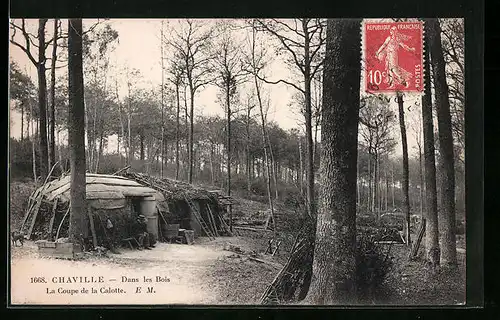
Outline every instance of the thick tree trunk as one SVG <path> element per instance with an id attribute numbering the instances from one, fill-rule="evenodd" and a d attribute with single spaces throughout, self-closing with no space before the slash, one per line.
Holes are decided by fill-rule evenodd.
<path id="1" fill-rule="evenodd" d="M 405 227 L 405 231 L 406 243 L 409 248 L 411 246 L 410 225 L 410 213 L 409 190 L 409 174 L 408 155 L 408 151 L 406 129 L 405 121 L 404 116 L 404 104 L 402 96 L 399 92 L 397 98 L 399 113 L 399 120 L 403 153 L 403 181 L 402 185 L 403 197 L 403 212 L 406 219 Z"/>
<path id="2" fill-rule="evenodd" d="M 425 182 L 426 232 L 426 236 L 425 243 L 427 260 L 435 267 L 440 264 L 440 255 L 439 238 L 438 215 L 436 176 L 434 135 L 431 92 L 429 52 L 429 24 L 425 22 L 425 31 L 424 52 L 425 56 L 424 77 L 425 93 L 422 99 L 422 114 L 423 134 L 424 154 L 425 176 Z"/>
<path id="3" fill-rule="evenodd" d="M 314 251 L 313 276 L 309 294 L 307 299 L 316 304 L 353 303 L 355 296 L 355 284 L 356 212 L 356 194 L 357 146 L 360 80 L 360 21 L 352 19 L 328 19 L 323 92 L 323 100 L 321 140 L 322 145 L 321 168 L 322 189 L 320 195 Z"/>
<path id="4" fill-rule="evenodd" d="M 38 101 L 39 105 L 40 127 L 39 134 L 40 132 L 40 173 L 43 180 L 48 174 L 48 160 L 49 162 L 48 153 L 47 128 L 47 120 L 46 116 L 47 112 L 47 93 L 46 74 L 45 61 L 46 63 L 45 50 L 45 27 L 48 19 L 39 19 L 38 34 L 38 48 L 39 48 L 37 69 L 38 77 Z"/>
<path id="5" fill-rule="evenodd" d="M 441 200 L 441 206 L 439 219 L 440 223 L 441 249 L 441 263 L 450 266 L 457 266 L 455 224 L 455 181 L 454 158 L 453 142 L 448 85 L 446 81 L 445 66 L 441 41 L 441 29 L 437 19 L 429 19 L 430 31 L 430 46 L 435 92 L 435 103 L 437 112 L 439 139 L 440 169 L 442 177 L 440 180 Z"/>
<path id="6" fill-rule="evenodd" d="M 69 99 L 69 114 L 68 118 L 70 158 L 71 172 L 70 209 L 69 239 L 73 243 L 80 243 L 82 235 L 85 239 L 88 235 L 87 219 L 86 186 L 86 178 L 85 171 L 86 167 L 85 158 L 85 146 L 84 137 L 85 131 L 84 117 L 85 113 L 84 98 L 83 70 L 82 65 L 82 19 L 70 19 L 68 23 L 68 34 L 69 32 L 68 47 Z"/>

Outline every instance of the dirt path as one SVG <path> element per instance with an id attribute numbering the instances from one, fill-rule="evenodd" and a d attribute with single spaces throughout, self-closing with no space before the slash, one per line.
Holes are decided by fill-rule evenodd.
<path id="1" fill-rule="evenodd" d="M 94 257 L 79 261 L 39 258 L 35 244 L 29 241 L 24 247 L 14 248 L 11 261 L 12 287 L 12 303 L 75 304 L 117 304 L 121 303 L 134 304 L 210 304 L 220 301 L 217 290 L 213 289 L 211 277 L 216 262 L 231 254 L 220 247 L 203 244 L 190 246 L 186 245 L 160 243 L 152 250 L 136 251 L 122 250 L 122 254 L 110 254 L 108 259 Z M 67 283 L 61 286 L 59 277 L 67 278 L 72 276 L 93 277 L 97 281 L 101 276 L 104 283 Z M 30 283 L 30 277 L 44 277 L 47 283 Z M 78 291 L 76 292 L 64 292 L 58 288 Z M 90 293 L 81 293 L 83 287 L 88 289 Z M 144 277 L 151 278 L 152 282 L 144 282 Z M 146 293 L 150 286 L 155 293 Z M 157 275 L 164 281 L 157 282 Z M 92 287 L 100 293 L 92 293 Z M 137 279 L 137 282 L 128 282 L 132 279 Z M 124 291 L 120 293 L 114 293 L 120 289 Z M 137 287 L 141 287 L 139 293 Z"/>

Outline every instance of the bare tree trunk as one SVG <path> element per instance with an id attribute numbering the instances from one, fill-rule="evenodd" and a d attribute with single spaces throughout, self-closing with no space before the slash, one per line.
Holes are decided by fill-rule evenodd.
<path id="1" fill-rule="evenodd" d="M 45 50 L 45 27 L 48 19 L 39 19 L 38 34 L 38 48 L 39 48 L 37 69 L 38 77 L 38 97 L 40 121 L 39 140 L 40 138 L 40 173 L 43 179 L 48 175 L 48 163 L 49 159 L 48 154 L 47 127 L 47 120 L 46 116 L 47 112 L 47 93 L 46 74 L 45 61 L 46 63 Z"/>
<path id="2" fill-rule="evenodd" d="M 87 221 L 86 216 L 87 212 L 86 191 L 86 178 L 85 171 L 86 167 L 85 156 L 85 148 L 84 135 L 85 131 L 84 116 L 85 112 L 84 99 L 83 69 L 82 66 L 82 19 L 70 19 L 68 29 L 69 37 L 68 44 L 69 99 L 69 115 L 68 119 L 71 174 L 70 204 L 71 208 L 70 213 L 69 238 L 72 243 L 80 243 L 82 235 L 85 239 L 88 235 Z"/>
<path id="3" fill-rule="evenodd" d="M 119 108 L 119 117 L 121 132 L 121 138 L 124 139 L 125 139 L 125 130 L 123 122 L 122 111 L 123 110 L 121 102 L 119 101 L 118 88 L 118 81 L 116 80 L 115 94 Z M 126 155 L 127 163 L 128 165 L 128 150 L 127 143 L 124 143 L 125 155 Z M 122 159 L 121 154 L 119 154 L 120 160 L 120 164 Z M 119 139 L 119 142 L 120 142 L 121 139 Z M 119 147 L 119 143 L 118 144 Z"/>
<path id="4" fill-rule="evenodd" d="M 103 147 L 104 133 L 102 129 L 101 130 L 99 140 L 99 145 L 96 160 L 95 169 L 95 173 L 98 173 L 99 169 L 100 158 L 102 157 L 103 151 Z"/>
<path id="5" fill-rule="evenodd" d="M 230 92 L 229 83 L 227 83 L 226 92 L 226 105 L 227 109 L 226 130 L 227 136 L 226 134 L 227 150 L 227 195 L 231 197 L 231 157 L 232 153 L 231 146 L 231 117 Z M 228 207 L 230 223 L 230 231 L 232 232 L 233 221 L 232 218 L 232 205 L 229 205 Z"/>
<path id="6" fill-rule="evenodd" d="M 251 186 L 252 186 L 250 162 L 250 144 L 251 140 L 250 133 L 250 125 L 251 107 L 249 104 L 247 107 L 246 129 L 246 139 L 247 137 L 246 146 L 246 165 L 247 187 L 247 191 L 250 196 L 251 193 Z"/>
<path id="7" fill-rule="evenodd" d="M 423 216 L 423 192 L 424 190 L 423 171 L 422 152 L 420 143 L 418 143 L 419 161 L 419 179 L 420 181 L 419 196 L 420 212 L 420 216 L 424 217 Z"/>
<path id="8" fill-rule="evenodd" d="M 356 201 L 357 207 L 360 207 L 361 203 L 360 185 L 360 167 L 359 154 L 358 152 L 357 165 L 357 169 L 356 186 L 357 191 L 356 189 L 357 196 Z"/>
<path id="9" fill-rule="evenodd" d="M 437 19 L 429 19 L 430 31 L 430 49 L 435 91 L 435 102 L 437 113 L 439 138 L 440 170 L 443 176 L 440 180 L 441 200 L 441 209 L 439 212 L 441 244 L 441 262 L 445 265 L 452 267 L 456 267 L 457 263 L 456 249 L 455 220 L 455 183 L 454 154 L 450 107 L 448 86 L 446 81 L 445 66 L 441 41 L 441 29 Z"/>
<path id="10" fill-rule="evenodd" d="M 392 163 L 391 174 L 391 182 L 392 186 L 391 190 L 392 196 L 392 207 L 394 210 L 395 206 L 395 190 L 394 173 L 394 166 Z"/>
<path id="11" fill-rule="evenodd" d="M 259 84 L 256 76 L 254 76 L 254 81 L 259 105 L 261 120 L 262 140 L 264 151 L 264 158 L 266 170 L 266 174 L 267 190 L 268 200 L 272 222 L 274 234 L 276 235 L 276 228 L 274 212 L 274 207 L 273 200 L 271 192 L 271 171 L 268 154 L 267 148 L 271 147 L 266 140 L 267 134 L 266 125 L 260 90 Z M 260 170 L 257 171 L 260 173 Z"/>
<path id="12" fill-rule="evenodd" d="M 164 175 L 164 162 L 165 160 L 164 155 L 165 157 L 164 151 L 165 147 L 164 145 L 165 141 L 164 124 L 164 65 L 163 42 L 164 38 L 163 33 L 163 19 L 161 22 L 161 35 L 160 39 L 161 55 L 161 78 L 162 76 L 161 85 L 161 159 L 162 157 L 161 166 L 161 176 L 163 179 Z"/>
<path id="13" fill-rule="evenodd" d="M 60 138 L 60 130 L 57 130 L 56 138 L 57 140 L 58 159 L 58 160 L 61 173 L 65 173 L 65 169 L 62 157 L 62 150 L 63 145 Z"/>
<path id="14" fill-rule="evenodd" d="M 214 145 L 215 144 L 211 143 L 210 155 L 210 159 L 211 175 L 211 185 L 214 185 L 215 183 L 214 166 Z"/>
<path id="15" fill-rule="evenodd" d="M 37 184 L 37 180 L 36 167 L 36 160 L 35 143 L 36 137 L 33 133 L 31 136 L 32 152 L 32 164 L 33 176 L 35 184 Z M 29 102 L 30 110 L 30 117 L 28 123 L 29 124 L 32 120 L 31 118 L 33 114 L 33 106 L 31 102 Z M 32 125 L 32 131 L 34 131 L 34 125 Z M 28 128 L 28 133 L 29 131 L 29 126 Z"/>
<path id="16" fill-rule="evenodd" d="M 401 133 L 401 137 L 403 152 L 403 184 L 402 188 L 403 194 L 403 211 L 406 218 L 405 230 L 406 232 L 406 240 L 407 246 L 411 247 L 410 224 L 410 213 L 409 190 L 409 178 L 408 155 L 408 151 L 406 131 L 406 127 L 404 117 L 404 108 L 402 95 L 398 92 L 397 99 L 399 111 L 399 120 Z"/>
<path id="17" fill-rule="evenodd" d="M 49 162 L 52 164 L 56 163 L 55 148 L 55 78 L 55 72 L 57 56 L 57 49 L 58 27 L 58 19 L 54 19 L 54 36 L 52 44 L 53 45 L 51 67 L 51 78 L 50 99 L 51 103 L 50 110 L 50 124 L 49 122 L 50 130 L 50 139 Z"/>
<path id="18" fill-rule="evenodd" d="M 128 131 L 127 146 L 128 151 L 127 158 L 127 165 L 131 165 L 133 160 L 133 150 L 131 140 L 131 93 L 130 82 L 127 83 L 128 87 L 128 98 L 127 119 L 127 127 Z"/>
<path id="19" fill-rule="evenodd" d="M 369 149 L 368 156 L 368 173 L 369 179 L 368 183 L 367 206 L 368 211 L 373 214 L 372 201 L 372 197 L 373 189 L 372 191 L 373 185 L 373 180 L 372 178 L 373 174 L 372 165 L 372 161 L 371 146 L 370 144 L 368 151 Z"/>
<path id="20" fill-rule="evenodd" d="M 195 89 L 194 89 L 192 84 L 190 84 L 190 95 L 189 123 L 188 146 L 188 183 L 192 183 L 193 179 L 193 149 L 194 127 L 194 101 Z M 228 163 L 228 169 L 230 165 Z"/>
<path id="21" fill-rule="evenodd" d="M 268 145 L 270 158 L 270 164 L 272 175 L 273 180 L 275 188 L 275 199 L 278 200 L 279 198 L 278 188 L 277 179 L 277 174 L 275 165 L 275 161 L 274 157 L 273 150 L 270 140 L 269 133 L 268 135 L 267 129 L 265 133 L 266 135 L 265 137 Z"/>
<path id="22" fill-rule="evenodd" d="M 175 162 L 176 168 L 175 175 L 175 179 L 178 180 L 179 178 L 180 158 L 179 160 L 180 142 L 180 100 L 179 85 L 176 85 L 176 100 L 177 104 L 176 113 L 176 137 L 175 158 Z"/>
<path id="23" fill-rule="evenodd" d="M 299 138 L 299 160 L 300 164 L 299 175 L 299 182 L 300 190 L 301 194 L 304 194 L 303 185 L 304 185 L 303 174 L 304 170 L 303 159 L 302 153 L 303 155 L 302 148 L 302 140 L 300 136 Z"/>
<path id="24" fill-rule="evenodd" d="M 388 207 L 389 189 L 389 182 L 387 168 L 387 163 L 384 169 L 385 183 L 386 181 L 385 192 L 385 210 L 383 211 L 387 212 L 388 211 Z"/>
<path id="25" fill-rule="evenodd" d="M 425 23 L 425 31 L 424 52 L 425 56 L 424 77 L 425 92 L 422 98 L 422 114 L 423 134 L 424 154 L 425 176 L 426 228 L 426 236 L 425 243 L 427 260 L 435 267 L 440 264 L 439 230 L 438 221 L 437 189 L 436 184 L 436 176 L 434 134 L 432 108 L 431 85 L 430 78 L 429 45 L 429 24 Z"/>
<path id="26" fill-rule="evenodd" d="M 307 299 L 316 304 L 352 303 L 355 296 L 355 285 L 356 211 L 356 175 L 360 74 L 360 21 L 352 19 L 328 19 L 323 92 L 323 100 L 321 141 L 322 145 L 321 166 L 322 190 L 321 188 L 314 249 L 313 278 Z"/>
<path id="27" fill-rule="evenodd" d="M 24 139 L 24 103 L 22 103 L 21 106 L 21 141 L 25 140 Z"/>

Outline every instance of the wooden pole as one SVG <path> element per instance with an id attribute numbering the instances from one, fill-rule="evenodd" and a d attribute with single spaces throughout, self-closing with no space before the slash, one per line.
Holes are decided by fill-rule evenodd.
<path id="1" fill-rule="evenodd" d="M 94 249 L 97 245 L 97 238 L 94 223 L 92 211 L 92 209 L 89 204 L 88 209 L 89 210 L 87 210 L 89 218 L 90 225 L 92 236 L 93 243 Z"/>

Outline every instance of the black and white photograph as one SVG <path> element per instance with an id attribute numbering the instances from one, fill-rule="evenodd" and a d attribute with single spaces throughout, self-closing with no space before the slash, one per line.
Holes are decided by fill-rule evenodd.
<path id="1" fill-rule="evenodd" d="M 128 19 L 9 18 L 9 117 L 8 168 L 10 304 L 14 306 L 33 305 L 251 305 L 464 306 L 466 302 L 467 265 L 466 176 L 466 108 L 465 87 L 465 45 L 466 23 L 464 18 L 369 18 L 203 18 Z"/>

